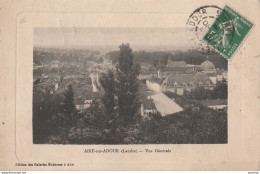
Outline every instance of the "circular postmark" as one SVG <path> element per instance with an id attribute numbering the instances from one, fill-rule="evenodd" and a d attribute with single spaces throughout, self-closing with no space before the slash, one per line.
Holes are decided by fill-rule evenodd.
<path id="1" fill-rule="evenodd" d="M 193 49 L 196 49 L 203 53 L 210 54 L 215 54 L 216 52 L 213 48 L 202 40 L 204 36 L 221 12 L 223 10 L 219 7 L 214 5 L 207 5 L 198 8 L 192 12 L 187 21 L 186 26 L 187 32 L 187 36 L 190 41 L 191 45 Z"/>

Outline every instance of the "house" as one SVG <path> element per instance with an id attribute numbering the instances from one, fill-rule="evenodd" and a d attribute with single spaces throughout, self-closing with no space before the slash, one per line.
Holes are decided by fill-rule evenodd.
<path id="1" fill-rule="evenodd" d="M 179 95 L 183 95 L 185 91 L 188 91 L 189 92 L 197 87 L 203 87 L 206 89 L 213 90 L 215 87 L 214 83 L 211 80 L 207 75 L 206 73 L 197 72 L 196 74 L 180 74 L 170 75 L 163 81 L 162 85 L 163 91 L 170 91 Z"/>
<path id="2" fill-rule="evenodd" d="M 79 110 L 79 112 L 81 112 L 86 109 L 89 108 L 92 102 L 93 98 L 89 97 L 91 96 L 87 97 L 86 98 L 86 93 L 82 92 L 80 93 L 75 93 L 74 102 L 75 105 L 77 110 Z"/>
<path id="3" fill-rule="evenodd" d="M 90 107 L 93 101 L 94 100 L 98 100 L 101 96 L 102 94 L 100 92 L 96 92 L 88 91 L 87 92 L 83 89 L 82 89 L 76 88 L 78 89 L 75 89 L 74 99 L 74 103 L 78 111 L 81 112 L 86 109 Z"/>
<path id="4" fill-rule="evenodd" d="M 162 84 L 161 86 L 162 80 L 160 79 L 152 79 L 150 80 L 146 80 L 146 84 L 147 88 L 156 93 L 159 93 L 163 91 Z"/>
<path id="5" fill-rule="evenodd" d="M 153 99 L 149 98 L 151 99 L 147 99 L 142 102 L 141 107 L 141 114 L 144 118 L 148 118 L 152 115 L 150 114 L 156 114 L 158 112 L 153 101 Z"/>
<path id="6" fill-rule="evenodd" d="M 222 69 L 221 70 L 217 70 L 216 72 L 217 76 L 217 81 L 220 81 L 227 80 L 227 71 L 226 71 Z"/>
<path id="7" fill-rule="evenodd" d="M 85 100 L 84 96 L 82 97 L 83 96 L 79 97 L 75 97 L 74 100 L 74 104 L 76 108 L 79 112 L 81 112 L 89 107 L 91 105 L 85 104 Z"/>
<path id="8" fill-rule="evenodd" d="M 166 66 L 162 66 L 158 67 L 158 78 L 165 78 L 169 75 L 174 74 L 191 74 L 195 73 L 197 67 L 194 65 L 185 64 L 187 63 L 184 61 L 173 61 L 169 60 L 167 65 Z"/>
<path id="9" fill-rule="evenodd" d="M 216 83 L 227 79 L 227 71 L 226 71 L 222 69 L 216 69 L 216 72 L 214 73 L 207 73 L 208 77 L 210 78 L 213 83 L 214 84 L 218 84 Z"/>
<path id="10" fill-rule="evenodd" d="M 203 100 L 199 102 L 206 106 L 215 110 L 222 111 L 226 111 L 227 109 L 227 99 L 217 99 L 213 100 Z"/>
<path id="11" fill-rule="evenodd" d="M 223 75 L 223 71 L 225 70 L 218 70 L 217 69 L 216 74 L 217 81 L 222 81 L 224 79 Z"/>
<path id="12" fill-rule="evenodd" d="M 218 80 L 217 78 L 217 74 L 215 73 L 207 73 L 208 77 L 209 77 L 213 84 L 216 84 Z"/>

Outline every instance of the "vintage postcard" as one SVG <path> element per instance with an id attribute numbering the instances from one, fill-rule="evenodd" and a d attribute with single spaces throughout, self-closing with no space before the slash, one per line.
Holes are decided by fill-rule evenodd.
<path id="1" fill-rule="evenodd" d="M 181 1 L 170 0 L 164 1 L 101 1 L 75 1 L 71 2 L 61 1 L 29 1 L 3 2 L 1 9 L 3 25 L 0 31 L 2 36 L 1 44 L 3 60 L 1 82 L 1 133 L 0 147 L 2 154 L 0 160 L 1 170 L 172 170 L 260 170 L 260 64 L 260 34 L 259 30 L 260 18 L 260 2 L 252 0 L 242 1 L 203 1 L 197 2 L 189 0 Z"/>

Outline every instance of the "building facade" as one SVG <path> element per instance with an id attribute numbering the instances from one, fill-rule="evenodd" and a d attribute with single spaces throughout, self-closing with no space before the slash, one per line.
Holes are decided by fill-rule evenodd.
<path id="1" fill-rule="evenodd" d="M 163 81 L 162 85 L 163 91 L 170 91 L 179 95 L 183 95 L 185 91 L 189 92 L 197 87 L 204 87 L 205 89 L 212 90 L 215 88 L 215 85 L 207 75 L 206 73 L 198 72 L 195 74 L 180 74 L 170 75 Z"/>

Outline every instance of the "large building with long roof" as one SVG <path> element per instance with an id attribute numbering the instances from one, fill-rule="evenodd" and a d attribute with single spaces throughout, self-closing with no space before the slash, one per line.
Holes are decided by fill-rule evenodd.
<path id="1" fill-rule="evenodd" d="M 185 91 L 191 91 L 191 90 L 196 88 L 197 87 L 203 87 L 206 89 L 213 90 L 215 86 L 213 82 L 211 80 L 207 75 L 207 74 L 202 72 L 198 72 L 194 74 L 174 74 L 167 76 L 167 78 L 163 81 L 162 88 L 163 86 L 163 91 L 170 91 L 176 93 L 180 95 L 183 95 Z"/>

